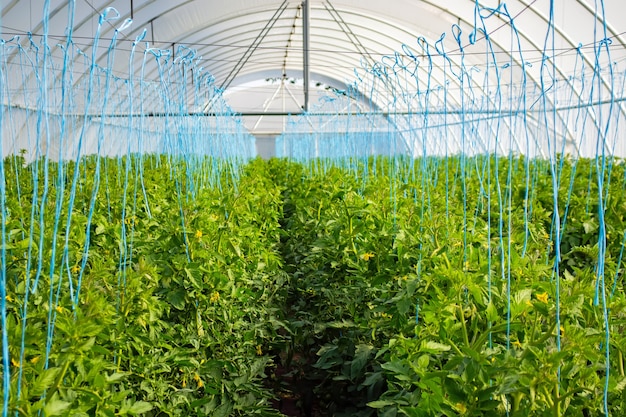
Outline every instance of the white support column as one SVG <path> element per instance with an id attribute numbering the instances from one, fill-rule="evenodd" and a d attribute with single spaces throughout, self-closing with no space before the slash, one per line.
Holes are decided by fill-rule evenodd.
<path id="1" fill-rule="evenodd" d="M 309 77 L 310 73 L 309 64 L 310 40 L 310 9 L 309 0 L 303 0 L 302 6 L 303 8 L 303 79 L 304 101 L 303 111 L 308 112 L 309 110 Z"/>

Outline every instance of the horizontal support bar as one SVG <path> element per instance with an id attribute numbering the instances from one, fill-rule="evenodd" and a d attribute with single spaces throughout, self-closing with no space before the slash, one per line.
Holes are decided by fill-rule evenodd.
<path id="1" fill-rule="evenodd" d="M 385 117 L 396 116 L 419 116 L 453 114 L 497 114 L 502 117 L 513 115 L 524 114 L 522 110 L 511 112 L 484 110 L 486 111 L 440 111 L 418 112 L 401 111 L 389 112 L 379 112 L 375 111 L 367 112 L 311 112 L 307 113 L 303 112 L 292 113 L 286 112 L 236 112 L 229 114 L 195 112 L 181 113 L 159 113 L 131 114 L 134 117 L 162 118 L 167 117 L 210 117 L 229 116 L 252 117 L 277 117 L 300 116 L 307 116 L 314 117 L 321 116 L 326 117 L 349 116 L 381 116 Z M 87 114 L 88 118 L 125 118 L 132 116 L 127 114 Z M 82 117 L 85 115 L 74 115 L 77 117 Z"/>
<path id="2" fill-rule="evenodd" d="M 530 108 L 510 110 L 511 109 L 461 110 L 438 110 L 416 111 L 393 111 L 345 112 L 302 112 L 265 112 L 259 111 L 224 113 L 214 112 L 167 112 L 129 113 L 111 113 L 107 114 L 97 113 L 82 114 L 78 113 L 66 114 L 65 117 L 111 118 L 146 117 L 151 118 L 180 117 L 227 117 L 231 116 L 250 117 L 259 117 L 318 116 L 330 117 L 345 116 L 382 116 L 386 118 L 394 116 L 417 116 L 440 115 L 470 115 L 474 114 L 489 115 L 495 115 L 501 117 L 507 117 L 521 115 L 525 113 L 544 113 L 542 109 L 534 109 Z M 599 101 L 577 105 L 570 105 L 544 110 L 549 113 L 553 111 L 566 111 L 597 106 L 599 105 L 618 104 L 626 101 L 626 97 Z M 38 112 L 39 110 L 17 105 L 5 105 L 0 107 L 7 107 Z M 50 115 L 60 117 L 60 113 L 44 112 Z"/>

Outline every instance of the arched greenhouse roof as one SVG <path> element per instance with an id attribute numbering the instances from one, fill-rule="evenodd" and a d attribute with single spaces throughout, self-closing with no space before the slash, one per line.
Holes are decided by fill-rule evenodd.
<path id="1" fill-rule="evenodd" d="M 205 1 L 127 0 L 83 1 L 2 0 L 3 59 L 12 92 L 33 87 L 32 76 L 24 71 L 37 65 L 23 51 L 40 45 L 44 37 L 57 70 L 63 66 L 73 69 L 73 85 L 87 82 L 89 61 L 107 69 L 117 81 L 139 76 L 143 80 L 187 84 L 185 111 L 195 114 L 227 111 L 241 114 L 244 131 L 256 136 L 311 133 L 324 124 L 323 134 L 350 131 L 349 118 L 358 129 L 397 133 L 402 148 L 414 155 L 424 152 L 437 154 L 438 144 L 431 139 L 446 134 L 451 153 L 464 149 L 471 142 L 472 152 L 511 150 L 538 155 L 550 152 L 543 138 L 551 128 L 561 139 L 553 144 L 568 153 L 588 155 L 596 150 L 597 132 L 614 118 L 613 124 L 625 115 L 623 67 L 626 54 L 626 5 L 620 0 L 591 1 L 501 0 L 410 1 L 346 0 L 253 0 Z M 204 75 L 220 95 L 219 105 L 207 95 L 200 101 L 189 92 Z M 163 113 L 164 100 L 154 99 L 133 111 L 145 114 Z M 173 81 L 163 62 L 185 62 L 185 70 Z M 301 113 L 302 109 L 325 116 L 321 122 L 286 116 Z M 581 136 L 574 131 L 581 120 L 597 127 Z M 503 131 L 486 133 L 494 127 L 481 125 L 485 118 L 501 122 Z M 626 155 L 626 145 L 605 143 L 608 152 Z M 69 35 L 77 52 L 70 55 L 71 65 L 64 61 Z M 85 96 L 74 100 L 77 112 L 86 106 Z M 28 98 L 13 98 L 14 104 L 29 107 Z M 509 145 L 501 145 L 504 136 L 516 137 Z M 478 136 L 467 138 L 467 130 L 482 131 Z M 304 84 L 308 84 L 310 99 L 304 100 Z M 491 134 L 498 138 L 498 145 L 484 136 Z M 113 104 L 105 113 L 116 113 Z M 436 130 L 435 126 L 446 126 L 446 131 Z M 116 95 L 125 94 L 118 85 Z M 302 33 L 308 24 L 308 37 Z"/>

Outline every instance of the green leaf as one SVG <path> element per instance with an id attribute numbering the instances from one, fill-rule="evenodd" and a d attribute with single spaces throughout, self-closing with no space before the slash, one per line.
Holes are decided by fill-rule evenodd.
<path id="1" fill-rule="evenodd" d="M 234 239 L 229 239 L 228 242 L 231 248 L 236 254 L 239 258 L 240 256 L 241 258 L 242 254 L 240 246 L 236 243 Z"/>
<path id="2" fill-rule="evenodd" d="M 343 321 L 334 321 L 327 324 L 327 327 L 330 328 L 340 329 L 347 328 L 351 328 L 355 327 L 355 323 L 352 321 L 344 319 L 341 320 Z"/>
<path id="3" fill-rule="evenodd" d="M 397 415 L 397 411 L 396 407 L 391 407 L 384 410 L 380 410 L 378 413 L 378 417 L 396 417 Z"/>
<path id="4" fill-rule="evenodd" d="M 102 389 L 106 386 L 106 382 L 105 377 L 101 374 L 96 374 L 93 379 L 92 384 L 91 382 L 92 387 L 98 389 Z"/>
<path id="5" fill-rule="evenodd" d="M 43 371 L 41 373 L 36 379 L 33 384 L 30 391 L 32 395 L 40 396 L 48 389 L 53 385 L 60 370 L 57 366 L 53 368 L 50 368 Z"/>
<path id="6" fill-rule="evenodd" d="M 186 302 L 185 301 L 186 292 L 185 291 L 181 289 L 176 289 L 178 290 L 171 291 L 168 293 L 166 297 L 168 301 L 172 304 L 172 306 L 179 310 L 183 310 L 185 307 Z"/>
<path id="7" fill-rule="evenodd" d="M 384 400 L 378 400 L 376 401 L 368 402 L 367 404 L 369 407 L 377 409 L 396 404 L 392 401 Z"/>
<path id="8" fill-rule="evenodd" d="M 489 302 L 486 309 L 486 316 L 489 322 L 494 322 L 498 321 L 499 317 L 497 309 L 493 303 L 494 302 Z"/>
<path id="9" fill-rule="evenodd" d="M 133 404 L 129 410 L 129 413 L 133 415 L 139 415 L 147 412 L 152 410 L 153 408 L 152 404 L 142 401 L 138 401 Z"/>
<path id="10" fill-rule="evenodd" d="M 422 407 L 401 407 L 399 411 L 404 415 L 405 415 L 409 417 L 421 417 L 428 414 L 424 414 L 424 408 Z M 447 414 L 445 415 L 449 415 L 451 414 Z"/>
<path id="11" fill-rule="evenodd" d="M 92 337 L 90 338 L 78 348 L 78 351 L 84 352 L 89 350 L 94 346 L 96 338 L 94 337 Z"/>
<path id="12" fill-rule="evenodd" d="M 422 343 L 421 349 L 422 351 L 426 351 L 432 353 L 439 353 L 450 350 L 451 348 L 450 346 L 445 344 L 433 341 L 427 341 Z"/>
<path id="13" fill-rule="evenodd" d="M 202 273 L 200 270 L 194 268 L 190 269 L 188 268 L 184 268 L 184 270 L 190 283 L 197 289 L 201 290 L 203 286 Z"/>
<path id="14" fill-rule="evenodd" d="M 112 374 L 111 375 L 106 377 L 106 381 L 109 383 L 117 382 L 118 381 L 125 377 L 126 375 L 123 373 L 122 373 L 117 372 Z"/>
<path id="15" fill-rule="evenodd" d="M 213 416 L 218 417 L 225 417 L 229 416 L 233 408 L 231 403 L 230 402 L 226 402 L 218 407 L 215 411 L 213 415 Z"/>
<path id="16" fill-rule="evenodd" d="M 426 354 L 424 354 L 419 357 L 417 361 L 417 365 L 421 370 L 425 370 L 427 369 L 430 362 L 430 356 Z"/>
<path id="17" fill-rule="evenodd" d="M 351 363 L 350 370 L 350 378 L 353 379 L 360 375 L 365 367 L 368 359 L 373 349 L 373 345 L 360 344 L 356 347 L 355 356 Z"/>
<path id="18" fill-rule="evenodd" d="M 57 399 L 53 399 L 48 402 L 44 408 L 44 414 L 46 417 L 50 416 L 54 416 L 61 415 L 65 410 L 69 408 L 70 404 L 69 402 L 64 401 Z"/>
<path id="19" fill-rule="evenodd" d="M 597 230 L 598 226 L 594 223 L 591 221 L 587 221 L 589 222 L 583 222 L 583 228 L 586 234 L 589 234 L 594 232 Z"/>
<path id="20" fill-rule="evenodd" d="M 532 291 L 530 288 L 526 288 L 519 291 L 514 295 L 514 302 L 517 304 L 523 304 L 531 300 L 531 297 Z"/>
<path id="21" fill-rule="evenodd" d="M 383 381 L 383 376 L 382 372 L 374 372 L 369 374 L 365 380 L 363 381 L 361 385 L 366 386 L 371 386 L 381 381 Z"/>
<path id="22" fill-rule="evenodd" d="M 403 361 L 399 360 L 395 360 L 395 361 L 384 363 L 380 366 L 384 369 L 393 373 L 393 376 L 399 380 L 409 381 L 412 380 L 410 369 L 408 367 Z"/>
<path id="23" fill-rule="evenodd" d="M 190 405 L 191 408 L 194 409 L 198 408 L 213 401 L 215 401 L 215 397 L 205 395 L 205 396 L 197 400 L 191 402 Z M 211 407 L 212 410 L 215 407 Z"/>
<path id="24" fill-rule="evenodd" d="M 399 314 L 404 316 L 405 315 L 412 309 L 413 305 L 412 301 L 407 297 L 402 297 L 398 302 L 396 305 Z"/>
<path id="25" fill-rule="evenodd" d="M 615 385 L 615 386 L 611 391 L 611 392 L 618 393 L 622 392 L 626 387 L 626 378 L 624 378 L 619 382 Z"/>

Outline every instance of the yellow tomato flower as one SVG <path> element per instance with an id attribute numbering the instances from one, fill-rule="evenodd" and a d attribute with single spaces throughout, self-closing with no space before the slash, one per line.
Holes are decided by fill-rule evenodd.
<path id="1" fill-rule="evenodd" d="M 32 358 L 31 357 L 30 362 L 33 364 L 37 364 L 39 361 L 41 357 L 40 356 L 36 356 Z"/>
<path id="2" fill-rule="evenodd" d="M 200 377 L 196 372 L 193 377 L 194 380 L 197 384 L 198 388 L 202 388 L 204 385 L 204 384 Z"/>
<path id="3" fill-rule="evenodd" d="M 15 358 L 11 358 L 11 364 L 15 367 L 19 367 L 20 365 L 20 364 Z"/>
<path id="4" fill-rule="evenodd" d="M 5 298 L 6 301 L 8 302 L 12 302 L 14 301 L 12 297 L 10 295 L 6 295 Z"/>
<path id="5" fill-rule="evenodd" d="M 541 294 L 537 294 L 536 296 L 537 300 L 538 300 L 543 303 L 547 303 L 548 301 L 548 295 L 547 293 L 543 293 Z"/>
<path id="6" fill-rule="evenodd" d="M 76 265 L 71 268 L 71 272 L 75 274 L 79 273 L 81 269 L 79 265 Z"/>
<path id="7" fill-rule="evenodd" d="M 182 388 L 185 388 L 187 384 L 186 383 L 186 379 L 183 379 L 181 386 L 182 384 Z"/>
<path id="8" fill-rule="evenodd" d="M 518 340 L 516 340 L 512 342 L 512 345 L 518 348 L 521 348 L 522 346 L 521 342 Z"/>
<path id="9" fill-rule="evenodd" d="M 213 292 L 210 298 L 210 302 L 214 303 L 218 301 L 220 297 L 219 292 L 215 291 L 216 292 Z"/>
<path id="10" fill-rule="evenodd" d="M 362 260 L 368 261 L 374 257 L 375 257 L 375 254 L 370 252 L 368 252 L 361 255 Z"/>
<path id="11" fill-rule="evenodd" d="M 197 239 L 201 239 L 203 235 L 202 231 L 201 230 L 197 230 L 195 234 L 195 236 Z"/>
<path id="12" fill-rule="evenodd" d="M 257 345 L 256 348 L 256 354 L 260 356 L 263 354 L 262 350 L 261 345 Z"/>

